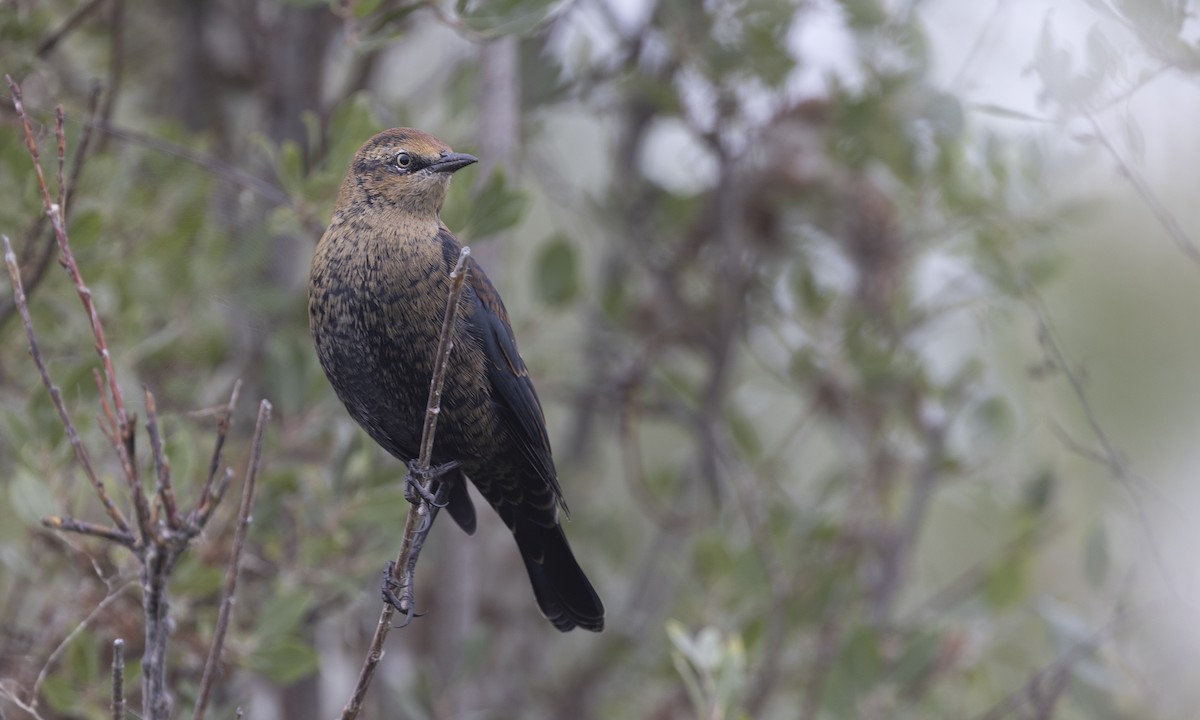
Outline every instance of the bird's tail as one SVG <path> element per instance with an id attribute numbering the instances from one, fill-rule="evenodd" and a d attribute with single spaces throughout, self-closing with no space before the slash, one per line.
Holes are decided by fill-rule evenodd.
<path id="1" fill-rule="evenodd" d="M 604 607 L 593 587 L 575 559 L 560 525 L 548 528 L 529 521 L 517 521 L 513 532 L 530 578 L 535 597 L 541 611 L 558 630 L 565 632 L 577 627 L 596 632 L 604 628 Z"/>

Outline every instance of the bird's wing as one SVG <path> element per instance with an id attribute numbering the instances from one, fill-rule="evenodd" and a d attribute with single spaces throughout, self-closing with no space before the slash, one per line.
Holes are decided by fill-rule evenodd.
<path id="1" fill-rule="evenodd" d="M 526 366 L 517 349 L 516 342 L 503 301 L 483 269 L 474 259 L 469 257 L 467 262 L 468 272 L 468 298 L 473 295 L 467 320 L 473 331 L 479 333 L 488 362 L 488 376 L 494 392 L 493 398 L 500 408 L 520 447 L 522 454 L 553 494 L 555 501 L 567 511 L 553 461 L 542 408 Z M 457 260 L 460 246 L 448 231 L 443 231 L 443 249 L 451 268 Z"/>

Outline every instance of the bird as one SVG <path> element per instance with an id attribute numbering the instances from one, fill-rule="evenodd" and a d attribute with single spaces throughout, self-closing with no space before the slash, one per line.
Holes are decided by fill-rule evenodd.
<path id="1" fill-rule="evenodd" d="M 417 459 L 437 344 L 449 291 L 449 275 L 463 247 L 439 217 L 453 173 L 478 161 L 475 156 L 456 152 L 433 135 L 413 128 L 392 128 L 370 138 L 357 150 L 342 184 L 327 229 L 316 246 L 309 278 L 309 322 L 319 361 L 333 389 L 355 421 L 387 452 L 406 463 Z M 604 605 L 569 547 L 560 519 L 569 514 L 555 468 L 542 407 L 516 341 L 503 301 L 482 267 L 470 256 L 448 363 L 431 464 L 449 466 L 447 512 L 469 536 L 476 530 L 476 514 L 464 480 L 469 480 L 502 519 L 514 537 L 541 613 L 561 632 L 579 628 L 599 633 L 604 627 Z"/>

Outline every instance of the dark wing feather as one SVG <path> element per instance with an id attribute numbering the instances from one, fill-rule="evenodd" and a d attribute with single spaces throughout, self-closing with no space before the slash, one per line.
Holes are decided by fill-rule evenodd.
<path id="1" fill-rule="evenodd" d="M 542 408 L 526 367 L 519 353 L 503 302 L 488 277 L 472 258 L 469 262 L 471 281 L 477 301 L 472 313 L 471 323 L 482 330 L 485 352 L 490 361 L 488 369 L 496 400 L 518 439 L 522 453 L 531 464 L 539 476 L 552 490 L 557 500 L 565 507 L 553 462 Z"/>
<path id="2" fill-rule="evenodd" d="M 472 258 L 468 258 L 467 288 L 464 292 L 466 321 L 472 332 L 477 333 L 488 361 L 488 377 L 493 389 L 493 396 L 523 455 L 539 478 L 544 481 L 563 510 L 567 511 L 553 462 L 542 409 L 527 369 L 516 347 L 516 342 L 503 301 L 481 266 Z M 443 229 L 440 233 L 445 259 L 450 269 L 456 263 L 461 246 L 449 231 Z M 527 487 L 535 497 L 542 493 Z"/>

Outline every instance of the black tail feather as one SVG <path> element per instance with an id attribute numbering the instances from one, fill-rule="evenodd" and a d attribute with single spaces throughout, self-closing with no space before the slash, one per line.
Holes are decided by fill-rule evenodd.
<path id="1" fill-rule="evenodd" d="M 577 627 L 596 632 L 604 628 L 604 607 L 593 587 L 573 556 L 561 526 L 547 528 L 528 521 L 518 521 L 514 529 L 514 535 L 529 575 L 535 597 L 541 611 L 558 630 L 565 632 Z"/>

